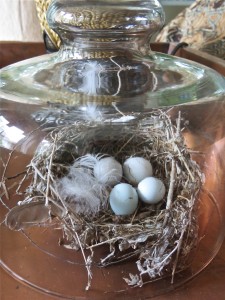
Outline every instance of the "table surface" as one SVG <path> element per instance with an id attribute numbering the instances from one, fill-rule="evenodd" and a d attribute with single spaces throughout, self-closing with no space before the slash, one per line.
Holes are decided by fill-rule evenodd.
<path id="1" fill-rule="evenodd" d="M 215 258 L 208 267 L 197 276 L 193 280 L 181 287 L 174 291 L 154 298 L 154 299 L 159 300 L 193 300 L 197 299 L 202 300 L 221 300 L 225 299 L 225 240 L 219 252 Z M 13 278 L 9 275 L 2 269 L 0 269 L 0 300 L 15 300 L 13 299 L 21 300 L 44 300 L 59 299 L 54 297 L 43 294 L 35 290 L 20 283 Z"/>

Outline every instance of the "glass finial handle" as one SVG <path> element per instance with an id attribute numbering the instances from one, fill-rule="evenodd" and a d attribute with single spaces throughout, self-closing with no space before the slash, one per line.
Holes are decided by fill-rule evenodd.
<path id="1" fill-rule="evenodd" d="M 110 0 L 93 1 L 89 0 L 84 1 L 80 0 L 75 1 L 71 0 L 53 0 L 49 7 L 47 14 L 47 19 L 50 27 L 60 36 L 63 45 L 70 45 L 75 43 L 78 47 L 82 46 L 87 47 L 94 44 L 100 47 L 104 42 L 104 46 L 112 42 L 120 47 L 138 48 L 149 42 L 152 35 L 158 31 L 164 25 L 164 12 L 160 3 L 156 0 L 147 0 L 143 1 L 125 0 L 116 1 Z"/>

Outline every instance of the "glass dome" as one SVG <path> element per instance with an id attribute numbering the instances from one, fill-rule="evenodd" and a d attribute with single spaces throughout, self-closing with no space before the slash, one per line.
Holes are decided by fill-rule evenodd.
<path id="1" fill-rule="evenodd" d="M 224 78 L 212 70 L 192 62 L 159 53 L 153 53 L 149 47 L 150 37 L 164 25 L 164 14 L 159 1 L 60 1 L 53 1 L 48 11 L 48 22 L 53 30 L 57 32 L 62 41 L 62 45 L 58 53 L 40 57 L 5 68 L 1 71 L 1 94 L 3 98 L 22 103 L 38 104 L 44 104 L 48 102 L 72 105 L 80 109 L 85 103 L 110 104 L 115 101 L 119 106 L 123 104 L 123 110 L 141 112 L 153 107 L 159 107 L 184 103 L 201 99 L 207 96 L 212 96 L 224 93 Z"/>
<path id="2" fill-rule="evenodd" d="M 109 0 L 52 0 L 47 13 L 48 24 L 61 38 L 61 47 L 57 53 L 45 55 L 20 62 L 4 68 L 0 71 L 1 99 L 0 117 L 1 175 L 1 238 L 4 242 L 1 247 L 1 266 L 18 280 L 40 291 L 67 299 L 79 298 L 104 299 L 124 298 L 129 299 L 150 298 L 171 290 L 190 280 L 208 265 L 218 251 L 224 237 L 225 193 L 224 181 L 225 165 L 223 158 L 225 146 L 225 78 L 215 71 L 197 63 L 151 50 L 149 45 L 152 35 L 164 25 L 164 14 L 161 4 L 155 0 L 138 1 L 130 0 L 113 1 Z M 149 206 L 140 202 L 130 218 L 112 214 L 108 199 L 113 187 L 96 177 L 95 165 L 105 158 L 115 159 L 124 167 L 126 159 L 135 157 L 150 160 L 153 168 L 153 175 L 164 180 L 166 195 L 160 203 Z M 123 172 L 120 179 L 123 184 L 131 184 Z M 81 190 L 73 202 L 74 185 Z M 115 168 L 110 165 L 107 172 L 104 166 L 103 171 L 108 175 Z M 89 196 L 91 200 L 87 209 L 85 205 Z M 141 172 L 139 164 L 134 174 Z M 135 190 L 140 193 L 139 187 L 133 184 Z M 130 287 L 141 285 L 141 289 Z M 86 281 L 89 290 L 85 291 Z M 73 187 L 69 185 L 74 178 Z"/>

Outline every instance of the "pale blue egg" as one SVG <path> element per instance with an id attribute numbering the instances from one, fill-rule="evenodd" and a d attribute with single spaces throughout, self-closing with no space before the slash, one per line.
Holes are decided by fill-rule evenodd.
<path id="1" fill-rule="evenodd" d="M 130 184 L 124 183 L 120 183 L 115 186 L 112 190 L 110 194 L 110 205 L 113 211 L 116 215 L 129 215 L 135 212 L 136 209 L 138 205 L 138 195 L 135 189 Z"/>
<path id="2" fill-rule="evenodd" d="M 128 182 L 133 185 L 137 185 L 140 181 L 147 177 L 152 176 L 153 172 L 152 166 L 150 162 L 144 158 L 142 157 L 131 157 L 127 159 L 126 159 L 123 165 L 123 169 L 124 175 Z"/>
<path id="3" fill-rule="evenodd" d="M 164 198 L 166 190 L 164 183 L 159 179 L 154 177 L 148 177 L 144 179 L 138 184 L 138 186 L 137 191 L 140 198 L 143 202 L 150 204 L 155 204 L 159 202 Z"/>

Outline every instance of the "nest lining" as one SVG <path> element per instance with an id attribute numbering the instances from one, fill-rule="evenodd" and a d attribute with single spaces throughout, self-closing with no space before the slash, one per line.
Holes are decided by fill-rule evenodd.
<path id="1" fill-rule="evenodd" d="M 103 267 L 130 259 L 132 263 L 137 264 L 137 274 L 130 274 L 130 278 L 124 278 L 128 285 L 135 286 L 143 286 L 147 274 L 148 281 L 170 274 L 173 280 L 175 273 L 184 270 L 189 264 L 190 256 L 198 241 L 198 229 L 196 207 L 196 201 L 201 183 L 201 174 L 197 165 L 191 158 L 182 136 L 181 119 L 180 114 L 173 125 L 167 114 L 161 111 L 157 111 L 146 116 L 137 123 L 126 125 L 107 123 L 77 123 L 73 125 L 60 127 L 49 133 L 39 147 L 27 168 L 26 173 L 22 181 L 30 181 L 26 194 L 25 200 L 19 206 L 42 201 L 49 209 L 51 215 L 57 218 L 62 229 L 63 235 L 61 243 L 66 247 L 82 251 L 83 256 L 88 275 L 87 289 L 91 286 L 92 271 L 91 266 L 96 265 Z M 140 203 L 134 214 L 129 216 L 115 216 L 107 203 L 110 187 L 102 187 L 104 191 L 103 195 L 104 205 L 100 203 L 98 211 L 92 211 L 88 214 L 77 211 L 70 197 L 62 197 L 59 192 L 58 182 L 68 174 L 72 165 L 88 154 L 98 157 L 102 155 L 111 155 L 121 163 L 130 156 L 141 156 L 147 159 L 152 163 L 155 177 L 162 179 L 166 187 L 166 195 L 162 202 L 156 205 L 147 205 Z M 95 250 L 105 245 L 108 249 L 107 255 L 99 260 L 95 261 Z"/>

